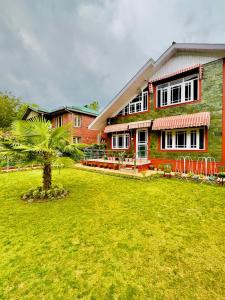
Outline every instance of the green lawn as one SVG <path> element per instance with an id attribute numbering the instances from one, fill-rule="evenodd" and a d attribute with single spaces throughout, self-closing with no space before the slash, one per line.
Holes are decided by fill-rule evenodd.
<path id="1" fill-rule="evenodd" d="M 212 186 L 200 185 L 167 179 L 160 179 L 148 182 L 71 169 L 54 172 L 54 179 L 64 184 L 72 193 L 65 199 L 47 203 L 27 204 L 21 201 L 19 196 L 33 185 L 40 185 L 41 171 L 21 172 L 10 174 L 0 174 L 0 299 L 142 299 L 225 299 L 225 188 Z"/>

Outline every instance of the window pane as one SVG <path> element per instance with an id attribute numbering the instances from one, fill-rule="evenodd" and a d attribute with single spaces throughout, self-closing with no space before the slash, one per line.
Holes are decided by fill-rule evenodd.
<path id="1" fill-rule="evenodd" d="M 118 148 L 123 148 L 123 136 L 119 135 L 118 138 Z"/>
<path id="2" fill-rule="evenodd" d="M 160 88 L 157 92 L 157 107 L 160 107 L 161 105 L 161 92 Z"/>
<path id="3" fill-rule="evenodd" d="M 194 81 L 194 99 L 192 100 L 198 100 L 198 81 L 196 78 Z"/>
<path id="4" fill-rule="evenodd" d="M 186 132 L 182 131 L 177 131 L 176 134 L 176 148 L 186 148 Z"/>
<path id="5" fill-rule="evenodd" d="M 204 129 L 202 128 L 200 129 L 199 130 L 199 149 L 204 149 Z"/>
<path id="6" fill-rule="evenodd" d="M 143 95 L 143 110 L 147 110 L 148 108 L 148 92 L 144 92 Z"/>
<path id="7" fill-rule="evenodd" d="M 171 87 L 171 103 L 177 103 L 181 102 L 181 85 L 177 86 Z"/>
<path id="8" fill-rule="evenodd" d="M 124 148 L 128 148 L 129 146 L 129 135 L 125 135 L 125 144 Z"/>
<path id="9" fill-rule="evenodd" d="M 165 133 L 166 132 L 162 131 L 161 136 L 161 145 L 162 149 L 165 149 Z"/>
<path id="10" fill-rule="evenodd" d="M 163 106 L 167 105 L 167 87 L 166 89 L 162 89 L 162 106 Z"/>
<path id="11" fill-rule="evenodd" d="M 191 97 L 191 82 L 187 82 L 189 83 L 185 83 L 185 101 L 189 101 L 192 100 Z"/>
<path id="12" fill-rule="evenodd" d="M 196 148 L 197 144 L 197 137 L 196 130 L 192 131 L 191 132 L 191 148 Z"/>
<path id="13" fill-rule="evenodd" d="M 143 143 L 147 142 L 146 141 L 146 131 L 140 131 L 138 135 L 138 142 Z"/>
<path id="14" fill-rule="evenodd" d="M 166 142 L 167 148 L 172 148 L 172 132 L 167 132 L 167 138 Z"/>

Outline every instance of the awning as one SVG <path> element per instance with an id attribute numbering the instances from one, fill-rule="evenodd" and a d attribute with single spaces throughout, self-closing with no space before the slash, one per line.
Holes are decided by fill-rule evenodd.
<path id="1" fill-rule="evenodd" d="M 142 128 L 146 128 L 151 126 L 152 122 L 151 120 L 144 120 L 146 121 L 141 121 L 129 123 L 128 126 L 129 129 L 135 129 Z"/>
<path id="2" fill-rule="evenodd" d="M 165 75 L 158 77 L 154 77 L 154 75 L 150 82 L 150 84 L 155 83 L 155 82 L 163 80 L 177 75 L 190 71 L 195 69 L 199 69 L 200 80 L 202 77 L 203 69 L 203 65 L 199 64 L 198 64 L 182 69 L 178 70 L 175 72 Z"/>
<path id="3" fill-rule="evenodd" d="M 210 123 L 210 113 L 208 112 L 199 112 L 201 113 L 188 114 L 184 115 L 180 115 L 167 117 L 155 119 L 153 122 L 152 130 L 159 130 L 168 129 L 183 128 L 196 127 L 205 126 L 209 127 Z"/>
<path id="4" fill-rule="evenodd" d="M 128 129 L 128 124 L 130 123 L 120 123 L 122 124 L 117 124 L 106 126 L 104 130 L 104 133 L 118 132 L 123 131 L 127 131 Z"/>

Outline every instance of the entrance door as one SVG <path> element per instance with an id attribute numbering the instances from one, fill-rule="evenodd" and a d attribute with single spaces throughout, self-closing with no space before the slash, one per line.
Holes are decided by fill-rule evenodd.
<path id="1" fill-rule="evenodd" d="M 146 129 L 140 129 L 142 130 L 137 130 L 136 135 L 136 142 L 137 140 L 136 147 L 136 154 L 137 158 L 147 159 L 148 157 L 148 130 Z"/>

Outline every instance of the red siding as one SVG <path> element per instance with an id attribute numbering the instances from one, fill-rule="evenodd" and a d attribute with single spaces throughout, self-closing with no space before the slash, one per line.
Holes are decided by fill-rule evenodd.
<path id="1" fill-rule="evenodd" d="M 90 124 L 95 118 L 94 116 L 87 115 L 79 113 L 74 113 L 76 115 L 81 115 L 81 127 L 74 127 L 73 118 L 73 113 L 70 112 L 65 112 L 60 115 L 63 115 L 63 125 L 67 125 L 65 124 L 71 123 L 71 127 L 70 131 L 71 135 L 71 142 L 73 141 L 73 137 L 80 137 L 81 139 L 81 143 L 90 144 L 97 143 L 98 131 L 96 130 L 89 130 L 88 127 Z M 56 119 L 60 114 L 57 115 L 52 117 L 51 121 L 54 128 L 56 125 Z"/>

